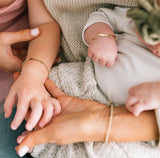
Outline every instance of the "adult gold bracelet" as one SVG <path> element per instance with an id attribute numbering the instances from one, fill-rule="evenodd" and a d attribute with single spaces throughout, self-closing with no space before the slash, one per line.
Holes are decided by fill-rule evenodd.
<path id="1" fill-rule="evenodd" d="M 113 115 L 113 110 L 114 106 L 113 103 L 111 103 L 109 104 L 110 112 L 110 116 L 109 120 L 108 127 L 106 134 L 105 142 L 108 143 L 108 141 L 110 133 L 112 121 Z"/>

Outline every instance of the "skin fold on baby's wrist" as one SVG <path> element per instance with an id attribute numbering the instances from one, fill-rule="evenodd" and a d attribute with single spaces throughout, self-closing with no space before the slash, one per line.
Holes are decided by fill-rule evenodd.
<path id="1" fill-rule="evenodd" d="M 21 74 L 26 75 L 24 76 L 28 76 L 39 79 L 40 80 L 43 82 L 45 82 L 45 81 L 48 76 L 48 72 L 44 66 L 43 64 L 42 66 L 42 64 L 35 61 L 29 61 L 27 62 L 23 65 Z"/>

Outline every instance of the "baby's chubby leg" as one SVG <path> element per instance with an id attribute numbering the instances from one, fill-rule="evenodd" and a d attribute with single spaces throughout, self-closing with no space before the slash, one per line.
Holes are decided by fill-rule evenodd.
<path id="1" fill-rule="evenodd" d="M 133 87 L 129 89 L 129 96 L 126 102 L 126 108 L 136 116 L 137 116 L 143 111 L 152 110 L 157 108 L 160 107 L 160 82 L 146 82 Z"/>

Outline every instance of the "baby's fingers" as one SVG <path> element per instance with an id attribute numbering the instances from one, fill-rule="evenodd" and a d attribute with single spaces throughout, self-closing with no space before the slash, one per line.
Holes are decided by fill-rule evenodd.
<path id="1" fill-rule="evenodd" d="M 39 126 L 42 128 L 43 127 L 49 122 L 53 115 L 56 115 L 60 113 L 61 109 L 61 107 L 58 101 L 59 100 L 53 99 L 55 98 L 51 98 L 48 100 L 43 101 L 44 111 L 43 116 L 39 123 Z"/>
<path id="2" fill-rule="evenodd" d="M 17 101 L 16 92 L 11 88 L 7 97 L 5 101 L 4 106 L 5 118 L 11 117 L 10 116 L 12 112 L 12 109 L 16 102 Z"/>
<path id="3" fill-rule="evenodd" d="M 30 131 L 34 128 L 39 121 L 42 115 L 42 104 L 40 100 L 34 99 L 30 102 L 31 106 L 30 105 L 31 109 L 31 114 L 27 122 L 26 127 L 27 130 Z"/>
<path id="4" fill-rule="evenodd" d="M 54 109 L 54 108 L 51 102 L 47 101 L 43 101 L 43 103 L 44 109 L 42 110 L 44 110 L 43 115 L 39 123 L 39 126 L 42 128 L 49 122 L 53 115 Z"/>
<path id="5" fill-rule="evenodd" d="M 17 108 L 15 116 L 11 124 L 11 128 L 14 130 L 16 130 L 22 122 L 24 120 L 25 116 L 27 113 L 28 109 L 29 99 L 25 98 L 19 98 L 17 105 Z"/>

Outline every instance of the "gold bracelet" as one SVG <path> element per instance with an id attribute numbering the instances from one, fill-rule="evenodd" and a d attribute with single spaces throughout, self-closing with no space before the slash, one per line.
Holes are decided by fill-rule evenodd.
<path id="1" fill-rule="evenodd" d="M 116 41 L 116 36 L 111 34 L 106 34 L 100 33 L 96 35 L 90 40 L 92 41 L 96 39 L 98 37 L 113 37 Z"/>
<path id="2" fill-rule="evenodd" d="M 29 61 L 31 60 L 36 61 L 42 64 L 43 64 L 46 69 L 48 73 L 48 76 L 50 71 L 49 68 L 47 66 L 42 60 L 34 58 L 28 58 L 23 62 L 22 67 L 23 69 L 24 64 Z"/>
<path id="3" fill-rule="evenodd" d="M 113 110 L 114 106 L 112 102 L 109 104 L 110 112 L 110 116 L 109 120 L 108 129 L 106 135 L 105 142 L 108 143 L 109 136 L 110 132 L 111 126 L 113 115 Z"/>

